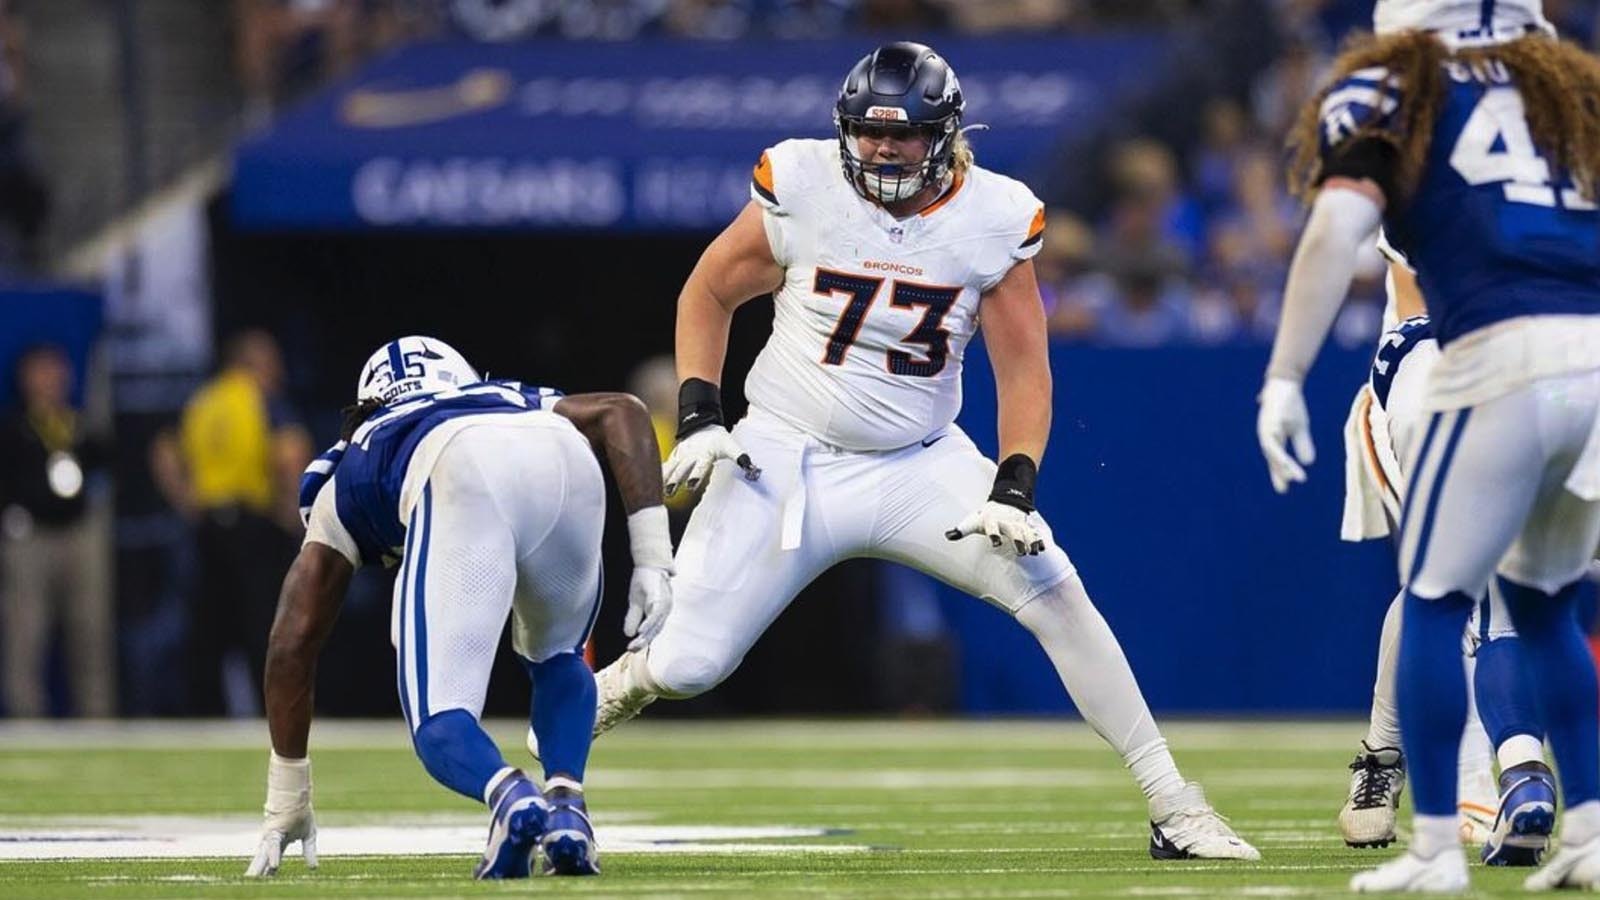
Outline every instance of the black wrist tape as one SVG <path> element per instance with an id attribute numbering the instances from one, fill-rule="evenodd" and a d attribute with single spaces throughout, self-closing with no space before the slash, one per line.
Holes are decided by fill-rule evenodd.
<path id="1" fill-rule="evenodd" d="M 1029 513 L 1034 511 L 1034 489 L 1037 476 L 1037 466 L 1029 456 L 1019 453 L 1010 456 L 1000 462 L 990 497 L 991 501 L 1008 505 Z"/>
<path id="2" fill-rule="evenodd" d="M 679 402 L 676 437 L 680 440 L 705 427 L 724 424 L 720 398 L 719 386 L 698 378 L 689 378 L 680 385 Z"/>

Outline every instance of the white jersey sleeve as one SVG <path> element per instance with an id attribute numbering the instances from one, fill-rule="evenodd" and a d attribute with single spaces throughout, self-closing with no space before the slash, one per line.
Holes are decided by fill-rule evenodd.
<path id="1" fill-rule="evenodd" d="M 1009 252 L 993 271 L 985 273 L 982 289 L 986 291 L 1000 281 L 1015 263 L 1030 259 L 1042 249 L 1045 224 L 1045 211 L 1042 202 L 1021 182 L 997 178 L 997 199 L 990 214 L 997 230 L 996 245 L 1009 247 Z"/>
<path id="2" fill-rule="evenodd" d="M 792 207 L 803 198 L 804 190 L 802 173 L 790 148 L 781 144 L 763 152 L 753 171 L 750 189 L 751 199 L 763 208 L 764 225 L 774 258 L 780 266 L 788 267 L 791 255 L 791 233 L 795 227 Z"/>
<path id="3" fill-rule="evenodd" d="M 316 542 L 332 548 L 358 569 L 361 565 L 360 552 L 354 539 L 338 517 L 336 503 L 336 486 L 337 474 L 319 491 L 307 518 L 304 543 Z"/>

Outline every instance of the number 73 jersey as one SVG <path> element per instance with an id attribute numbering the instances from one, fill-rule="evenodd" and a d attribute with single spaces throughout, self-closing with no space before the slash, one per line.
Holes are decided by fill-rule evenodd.
<path id="1" fill-rule="evenodd" d="M 955 176 L 943 195 L 920 213 L 900 220 L 861 196 L 845 181 L 836 140 L 789 140 L 766 150 L 753 174 L 751 196 L 763 208 L 766 233 L 775 259 L 786 271 L 776 293 L 773 332 L 746 379 L 746 394 L 751 404 L 831 445 L 860 452 L 904 447 L 948 427 L 960 409 L 962 355 L 977 327 L 980 298 L 1018 262 L 1032 257 L 1042 245 L 1043 205 L 1022 182 L 974 166 Z"/>

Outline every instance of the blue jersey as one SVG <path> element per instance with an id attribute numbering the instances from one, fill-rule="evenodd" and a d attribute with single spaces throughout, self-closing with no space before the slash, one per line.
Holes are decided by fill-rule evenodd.
<path id="1" fill-rule="evenodd" d="M 1387 411 L 1393 380 L 1405 358 L 1422 342 L 1436 338 L 1431 321 L 1426 315 L 1405 319 L 1383 335 L 1373 362 L 1369 380 L 1379 406 Z"/>
<path id="2" fill-rule="evenodd" d="M 355 542 L 364 563 L 392 562 L 400 556 L 405 536 L 405 524 L 399 517 L 400 494 L 412 455 L 424 437 L 441 424 L 461 417 L 525 413 L 552 405 L 562 394 L 549 388 L 536 388 L 504 380 L 488 381 L 400 402 L 376 410 L 346 441 L 340 441 L 313 461 L 301 479 L 299 499 L 303 519 L 308 517 L 319 492 L 332 478 L 336 493 L 334 499 L 338 520 Z"/>
<path id="3" fill-rule="evenodd" d="M 1445 62 L 1444 94 L 1425 164 L 1414 192 L 1407 201 L 1391 197 L 1385 213 L 1385 234 L 1414 267 L 1441 345 L 1495 322 L 1526 315 L 1600 315 L 1600 215 L 1594 203 L 1581 197 L 1569 178 L 1539 154 L 1533 142 L 1520 96 L 1505 68 L 1495 62 L 1475 72 L 1457 61 Z M 1373 131 L 1394 133 L 1400 128 L 1394 120 L 1404 88 L 1387 70 L 1377 67 L 1356 72 L 1332 88 L 1322 105 L 1323 160 L 1333 160 L 1347 143 Z"/>

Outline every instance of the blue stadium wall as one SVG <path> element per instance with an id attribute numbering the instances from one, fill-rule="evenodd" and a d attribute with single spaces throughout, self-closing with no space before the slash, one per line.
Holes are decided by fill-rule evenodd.
<path id="1" fill-rule="evenodd" d="M 1254 395 L 1266 363 L 1265 347 L 1129 350 L 1058 347 L 1053 350 L 1056 413 L 1037 501 L 1119 639 L 1153 709 L 1190 713 L 1353 713 L 1365 708 L 1370 699 L 1378 629 L 1396 584 L 1388 543 L 1347 544 L 1338 539 L 1343 483 L 1341 425 L 1370 359 L 1369 352 L 1328 349 L 1309 381 L 1307 391 L 1318 455 L 1307 482 L 1283 497 L 1272 492 L 1256 443 Z M 972 712 L 1001 714 L 1070 711 L 1052 666 L 1030 635 L 1002 612 L 942 586 L 939 602 L 961 650 L 961 706 Z M 987 360 L 976 345 L 969 355 L 963 425 L 987 452 L 994 453 L 996 407 Z"/>

